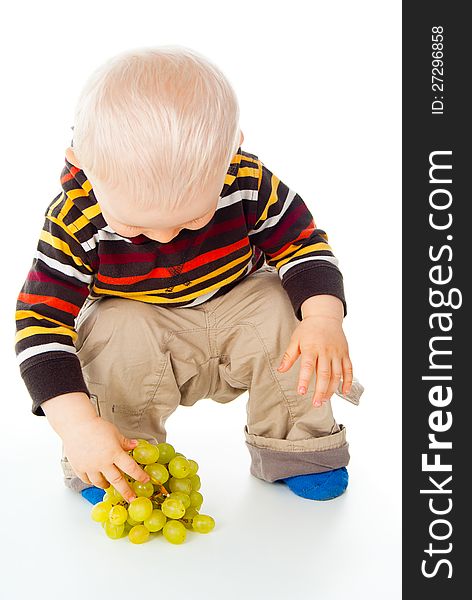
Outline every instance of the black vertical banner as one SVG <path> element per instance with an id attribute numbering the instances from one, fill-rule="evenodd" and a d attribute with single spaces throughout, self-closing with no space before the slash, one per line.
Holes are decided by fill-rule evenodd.
<path id="1" fill-rule="evenodd" d="M 472 325 L 470 295 L 472 229 L 471 190 L 472 158 L 469 146 L 472 132 L 470 114 L 472 107 L 470 88 L 472 25 L 466 14 L 467 4 L 452 0 L 448 2 L 424 1 L 403 3 L 403 367 L 403 597 L 409 599 L 423 593 L 428 600 L 463 598 L 471 595 L 472 565 L 468 566 L 472 513 L 472 435 L 470 431 L 469 408 L 472 401 Z"/>

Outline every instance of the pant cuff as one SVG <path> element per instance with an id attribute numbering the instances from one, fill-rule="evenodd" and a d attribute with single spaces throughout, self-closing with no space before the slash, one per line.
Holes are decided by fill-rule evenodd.
<path id="1" fill-rule="evenodd" d="M 287 477 L 305 474 L 320 473 L 347 466 L 350 458 L 344 425 L 340 425 L 341 430 L 337 433 L 319 438 L 311 438 L 296 441 L 267 438 L 249 434 L 246 426 L 244 430 L 247 445 L 251 458 L 250 473 L 260 479 L 271 482 Z"/>

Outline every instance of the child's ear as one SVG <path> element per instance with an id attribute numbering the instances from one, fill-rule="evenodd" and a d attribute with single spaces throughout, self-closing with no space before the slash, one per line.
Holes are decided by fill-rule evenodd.
<path id="1" fill-rule="evenodd" d="M 65 155 L 68 161 L 75 166 L 80 169 L 81 169 L 79 162 L 75 155 L 75 153 L 72 147 L 68 147 L 65 151 Z"/>
<path id="2" fill-rule="evenodd" d="M 241 146 L 244 140 L 244 136 L 242 130 L 240 130 L 240 140 L 239 145 Z"/>

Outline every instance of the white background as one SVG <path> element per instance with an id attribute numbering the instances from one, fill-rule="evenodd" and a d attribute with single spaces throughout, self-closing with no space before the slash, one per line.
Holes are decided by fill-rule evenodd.
<path id="1" fill-rule="evenodd" d="M 400 130 L 401 3 L 389 1 L 184 2 L 83 0 L 79 3 L 51 2 L 21 2 L 3 9 L 1 49 L 3 91 L 1 100 L 2 228 L 1 358 L 2 380 L 2 596 L 9 599 L 137 597 L 143 594 L 166 598 L 220 599 L 312 598 L 337 599 L 400 598 L 401 402 L 400 323 L 401 319 Z M 168 422 L 168 439 L 178 450 L 199 462 L 205 500 L 202 511 L 214 516 L 218 527 L 208 536 L 189 534 L 185 545 L 173 546 L 161 538 L 137 547 L 125 539 L 112 542 L 89 516 L 91 505 L 63 485 L 60 464 L 60 440 L 45 419 L 31 414 L 31 401 L 20 376 L 14 353 L 14 303 L 30 267 L 47 205 L 60 190 L 59 177 L 70 140 L 74 106 L 85 79 L 101 62 L 126 48 L 177 43 L 200 51 L 224 70 L 239 96 L 245 150 L 255 154 L 307 202 L 318 226 L 326 230 L 343 273 L 348 306 L 345 326 L 355 373 L 367 389 L 358 408 L 335 396 L 333 403 L 336 419 L 347 426 L 351 454 L 349 491 L 335 501 L 318 503 L 297 497 L 283 484 L 269 484 L 251 476 L 243 434 L 247 393 L 226 406 L 205 399 L 191 408 L 180 407 Z"/>

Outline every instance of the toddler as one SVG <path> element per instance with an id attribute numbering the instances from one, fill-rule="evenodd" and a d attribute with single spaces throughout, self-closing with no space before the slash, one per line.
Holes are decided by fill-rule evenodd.
<path id="1" fill-rule="evenodd" d="M 283 482 L 299 496 L 317 500 L 334 498 L 346 490 L 349 455 L 345 427 L 334 420 L 330 400 L 334 392 L 357 405 L 363 388 L 354 377 L 342 323 L 346 310 L 342 277 L 325 232 L 317 227 L 303 199 L 265 166 L 257 156 L 242 149 L 238 102 L 230 84 L 218 68 L 196 52 L 176 45 L 126 51 L 104 62 L 87 81 L 76 107 L 71 146 L 66 149 L 60 192 L 47 207 L 34 261 L 17 298 L 15 347 L 21 375 L 32 399 L 32 413 L 45 417 L 62 440 L 62 464 L 65 483 L 95 504 L 111 483 L 129 503 L 135 496 L 124 475 L 146 482 L 150 476 L 128 455 L 139 437 L 159 443 L 166 441 L 165 421 L 179 405 L 189 406 L 206 397 L 226 404 L 249 390 L 244 437 L 251 459 L 251 474 L 268 482 Z"/>

